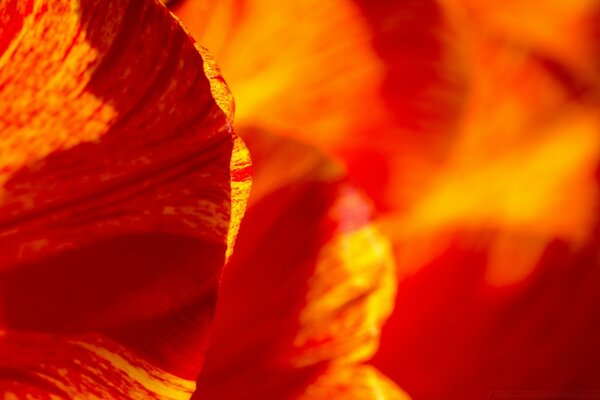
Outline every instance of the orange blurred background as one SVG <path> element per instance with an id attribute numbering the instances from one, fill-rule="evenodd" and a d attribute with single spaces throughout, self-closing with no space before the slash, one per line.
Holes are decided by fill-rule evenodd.
<path id="1" fill-rule="evenodd" d="M 600 70 L 600 2 L 593 0 L 502 1 L 432 0 L 237 1 L 205 2 L 178 2 L 174 9 L 200 43 L 213 53 L 237 100 L 236 123 L 238 131 L 259 128 L 311 144 L 345 164 L 351 178 L 371 196 L 379 213 L 378 226 L 393 239 L 399 282 L 395 310 L 383 330 L 382 343 L 373 363 L 416 399 L 483 399 L 496 391 L 517 390 L 575 392 L 600 388 L 600 290 L 598 218 L 598 187 L 600 152 L 599 98 Z"/>

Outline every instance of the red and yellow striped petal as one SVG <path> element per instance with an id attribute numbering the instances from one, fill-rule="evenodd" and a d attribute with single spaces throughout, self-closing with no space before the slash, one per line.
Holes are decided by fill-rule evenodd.
<path id="1" fill-rule="evenodd" d="M 0 331 L 1 344 L 0 349 L 0 393 L 8 400 L 29 398 L 58 400 L 69 399 L 147 399 L 184 400 L 190 398 L 195 388 L 195 381 L 181 378 L 158 368 L 154 365 L 145 361 L 130 350 L 113 341 L 95 334 L 75 335 L 68 337 L 55 335 L 34 333 L 8 333 Z"/>
<path id="2" fill-rule="evenodd" d="M 202 365 L 208 330 L 212 321 L 221 270 L 233 245 L 249 189 L 249 160 L 247 150 L 231 129 L 231 96 L 215 69 L 164 6 L 157 1 L 139 0 L 1 0 L 0 19 L 11 22 L 0 27 L 0 278 L 0 354 L 0 383 L 19 385 L 19 397 L 52 388 L 77 398 L 151 398 L 159 393 L 110 390 L 111 375 L 129 377 L 148 389 L 154 384 L 139 365 L 153 365 L 159 380 L 194 379 Z M 100 346 L 105 370 L 83 372 L 101 357 L 90 353 L 88 337 L 106 344 Z M 74 350 L 82 353 L 81 365 L 72 365 Z M 67 385 L 61 377 L 66 370 L 73 381 Z M 81 382 L 76 383 L 77 368 L 81 368 Z M 129 362 L 112 362 L 122 356 Z M 41 350 L 28 352 L 28 345 Z M 98 380 L 98 393 L 92 380 Z"/>

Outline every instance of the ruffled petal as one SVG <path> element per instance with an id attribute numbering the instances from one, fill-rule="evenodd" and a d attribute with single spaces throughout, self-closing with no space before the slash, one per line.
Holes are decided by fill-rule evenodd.
<path id="1" fill-rule="evenodd" d="M 241 229 L 237 247 L 225 274 L 207 361 L 198 381 L 197 398 L 258 399 L 270 398 L 295 399 L 302 394 L 312 399 L 328 387 L 347 387 L 347 377 L 362 370 L 361 363 L 369 359 L 377 348 L 380 326 L 390 313 L 395 291 L 394 266 L 388 242 L 373 225 L 371 207 L 363 195 L 344 179 L 344 170 L 310 147 L 254 131 L 243 135 L 252 153 L 255 176 L 249 209 Z M 356 389 L 348 387 L 342 390 L 356 391 L 354 398 L 371 399 L 372 395 L 362 394 L 358 384 Z M 344 372 L 328 373 L 329 366 L 336 366 Z"/>
<path id="2" fill-rule="evenodd" d="M 72 341 L 86 343 L 88 331 L 108 342 L 107 354 L 117 347 L 139 363 L 148 363 L 170 375 L 193 379 L 202 365 L 208 329 L 212 321 L 221 270 L 232 248 L 249 190 L 249 158 L 243 142 L 232 133 L 231 95 L 213 66 L 162 4 L 151 0 L 9 1 L 0 2 L 0 19 L 11 21 L 0 29 L 0 313 L 0 351 L 16 359 L 23 354 L 18 364 L 2 362 L 0 376 L 31 376 L 33 365 L 70 365 Z M 73 383 L 68 396 L 95 398 L 148 398 L 123 392 L 89 392 L 90 382 Z M 58 353 L 27 352 L 28 332 L 40 334 L 31 345 L 51 340 Z M 35 392 L 36 378 L 17 382 Z M 44 371 L 52 383 L 62 369 Z M 104 374 L 130 374 L 117 368 Z"/>

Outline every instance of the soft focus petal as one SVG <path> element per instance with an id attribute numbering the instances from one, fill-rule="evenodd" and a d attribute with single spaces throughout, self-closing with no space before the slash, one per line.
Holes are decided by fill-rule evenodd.
<path id="1" fill-rule="evenodd" d="M 322 2 L 314 0 L 295 1 L 233 0 L 214 2 L 202 0 L 177 2 L 174 10 L 195 37 L 212 52 L 228 79 L 236 98 L 237 110 L 236 124 L 241 125 L 257 125 L 276 132 L 286 132 L 291 135 L 302 136 L 314 135 L 319 141 L 339 144 L 348 130 L 357 129 L 357 124 L 364 129 L 370 129 L 369 123 L 377 118 L 379 101 L 377 91 L 384 72 L 368 43 L 370 34 L 355 6 L 344 0 Z M 366 105 L 374 115 L 367 115 L 364 111 Z"/>
<path id="2" fill-rule="evenodd" d="M 212 320 L 221 269 L 231 248 L 248 193 L 249 172 L 247 151 L 231 130 L 227 88 L 209 63 L 205 63 L 193 42 L 160 2 L 135 0 L 27 1 L 0 1 L 0 18 L 11 22 L 0 29 L 0 239 L 0 353 L 0 384 L 18 383 L 19 397 L 53 388 L 79 398 L 147 398 L 150 394 L 111 390 L 112 376 L 134 377 L 142 386 L 154 384 L 128 367 L 151 363 L 168 382 L 195 377 L 202 364 L 209 325 Z M 75 353 L 89 350 L 87 338 L 104 341 L 102 357 L 113 361 L 122 356 L 131 361 L 91 371 L 97 355 L 84 354 L 77 365 Z M 62 373 L 81 377 L 79 382 L 65 383 Z M 29 345 L 41 350 L 28 352 Z"/>
<path id="3" fill-rule="evenodd" d="M 495 390 L 559 390 L 572 392 L 597 389 L 600 379 L 595 363 L 598 357 L 598 264 L 598 174 L 600 163 L 600 120 L 598 116 L 598 60 L 597 43 L 598 2 L 545 2 L 530 9 L 518 2 L 487 2 L 444 1 L 450 31 L 455 40 L 449 44 L 448 62 L 464 75 L 466 90 L 453 143 L 447 159 L 411 212 L 403 214 L 389 225 L 397 231 L 400 269 L 413 270 L 400 285 L 396 312 L 383 332 L 381 350 L 374 363 L 417 398 L 484 398 Z"/>
<path id="4" fill-rule="evenodd" d="M 177 1 L 174 9 L 195 35 L 214 50 L 238 95 L 239 124 L 276 128 L 314 144 L 344 160 L 352 177 L 365 187 L 380 209 L 391 212 L 384 225 L 399 243 L 461 228 L 537 231 L 539 241 L 522 243 L 503 237 L 495 253 L 509 252 L 521 255 L 511 267 L 499 261 L 490 264 L 490 279 L 498 283 L 516 281 L 531 270 L 544 245 L 555 236 L 580 243 L 590 232 L 590 219 L 596 194 L 592 181 L 599 150 L 593 86 L 598 86 L 597 4 L 590 0 L 568 3 L 553 0 L 538 7 L 516 2 L 449 0 L 439 4 L 427 1 L 383 2 L 356 1 L 314 2 L 299 1 L 281 2 L 250 1 L 210 3 L 200 0 Z M 401 254 L 410 260 L 405 268 L 418 268 L 411 261 L 427 254 Z M 566 207 L 573 211 L 567 214 L 558 212 Z M 514 15 L 531 15 L 526 20 Z"/>
<path id="5" fill-rule="evenodd" d="M 432 167 L 445 153 L 442 136 L 457 105 L 452 80 L 446 78 L 441 51 L 439 7 L 432 1 L 409 0 L 402 3 L 341 0 L 323 2 L 310 0 L 274 1 L 251 0 L 210 2 L 205 0 L 173 1 L 173 10 L 189 28 L 192 34 L 212 51 L 232 86 L 237 102 L 237 126 L 257 126 L 298 138 L 344 160 L 351 174 L 383 210 L 405 207 Z"/>
<path id="6" fill-rule="evenodd" d="M 378 389 L 383 381 L 373 372 L 353 389 L 347 377 L 362 370 L 360 363 L 369 359 L 377 348 L 380 327 L 391 311 L 395 287 L 394 268 L 388 241 L 372 226 L 370 205 L 361 193 L 343 179 L 343 171 L 312 148 L 284 139 L 255 132 L 246 132 L 244 136 L 253 155 L 255 183 L 247 216 L 243 222 L 236 250 L 225 273 L 209 355 L 198 382 L 197 398 L 266 399 L 329 398 L 325 393 L 346 393 L 345 398 L 376 399 L 377 389 L 395 393 L 392 385 L 387 389 Z M 325 371 L 335 367 L 335 372 Z"/>
<path id="7" fill-rule="evenodd" d="M 448 63 L 463 76 L 466 90 L 446 157 L 409 211 L 401 214 L 388 224 L 400 241 L 463 229 L 500 231 L 489 268 L 489 277 L 495 283 L 508 283 L 518 280 L 531 271 L 546 244 L 556 237 L 580 246 L 592 234 L 598 194 L 595 175 L 600 155 L 600 119 L 596 114 L 598 86 L 594 78 L 581 74 L 569 61 L 544 51 L 542 45 L 517 35 L 518 29 L 497 30 L 481 22 L 481 16 L 462 3 L 448 1 L 446 7 L 449 34 L 454 39 L 448 46 Z M 553 24 L 559 33 L 560 17 L 547 4 L 533 24 Z M 579 37 L 577 42 L 591 44 L 596 36 Z M 589 6 L 585 14 L 591 16 L 596 10 Z M 505 254 L 517 254 L 518 258 L 507 258 Z M 571 14 L 564 14 L 563 22 L 571 18 Z M 535 240 L 521 240 L 532 236 Z"/>

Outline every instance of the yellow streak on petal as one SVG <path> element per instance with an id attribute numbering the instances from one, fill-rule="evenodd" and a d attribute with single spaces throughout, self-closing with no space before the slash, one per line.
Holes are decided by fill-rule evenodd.
<path id="1" fill-rule="evenodd" d="M 195 381 L 186 380 L 160 370 L 144 362 L 137 361 L 133 362 L 132 358 L 125 353 L 120 355 L 100 346 L 81 342 L 76 344 L 92 353 L 92 357 L 97 357 L 97 365 L 102 368 L 89 367 L 89 371 L 94 374 L 102 375 L 104 371 L 119 371 L 126 374 L 130 386 L 128 394 L 134 399 L 146 399 L 149 392 L 163 399 L 182 400 L 188 400 L 195 389 Z M 141 386 L 145 390 L 137 390 L 133 382 Z"/>
<path id="2" fill-rule="evenodd" d="M 367 225 L 360 229 L 337 236 L 322 249 L 314 275 L 309 283 L 310 287 L 307 297 L 307 303 L 300 316 L 301 326 L 305 327 L 296 338 L 295 345 L 305 350 L 296 360 L 296 366 L 310 365 L 320 361 L 334 359 L 338 362 L 357 362 L 366 360 L 371 357 L 378 348 L 380 328 L 391 312 L 393 307 L 395 292 L 395 268 L 389 242 L 373 225 Z"/>
<path id="3" fill-rule="evenodd" d="M 204 64 L 204 70 L 206 75 L 209 80 L 212 94 L 218 106 L 225 114 L 232 125 L 234 118 L 235 104 L 233 96 L 228 86 L 223 79 L 220 68 L 217 64 L 214 58 L 210 52 L 202 46 L 196 45 L 196 48 L 202 56 Z"/>
<path id="4" fill-rule="evenodd" d="M 410 400 L 409 396 L 398 388 L 393 382 L 384 376 L 374 368 L 366 365 L 349 367 L 341 365 L 337 365 L 329 368 L 325 373 L 320 376 L 316 382 L 309 386 L 306 390 L 299 398 L 299 400 L 325 400 L 333 399 L 356 400 Z"/>
<path id="5" fill-rule="evenodd" d="M 227 238 L 227 243 L 226 260 L 230 257 L 233 252 L 236 238 L 239 231 L 240 224 L 245 212 L 252 184 L 252 179 L 250 174 L 251 162 L 250 154 L 242 139 L 233 133 L 233 146 L 230 164 L 231 176 L 231 208 L 230 223 Z M 197 45 L 195 46 L 202 56 L 204 63 L 204 70 L 210 84 L 212 94 L 217 104 L 226 116 L 229 122 L 231 131 L 233 132 L 232 124 L 234 119 L 235 105 L 233 95 L 221 75 L 221 71 L 215 60 L 208 50 L 201 46 Z"/>
<path id="6" fill-rule="evenodd" d="M 250 174 L 251 160 L 249 152 L 241 138 L 235 136 L 234 141 L 231 162 L 231 212 L 230 223 L 227 240 L 227 247 L 226 256 L 227 260 L 231 256 L 242 219 L 245 213 L 252 184 L 252 179 Z"/>

